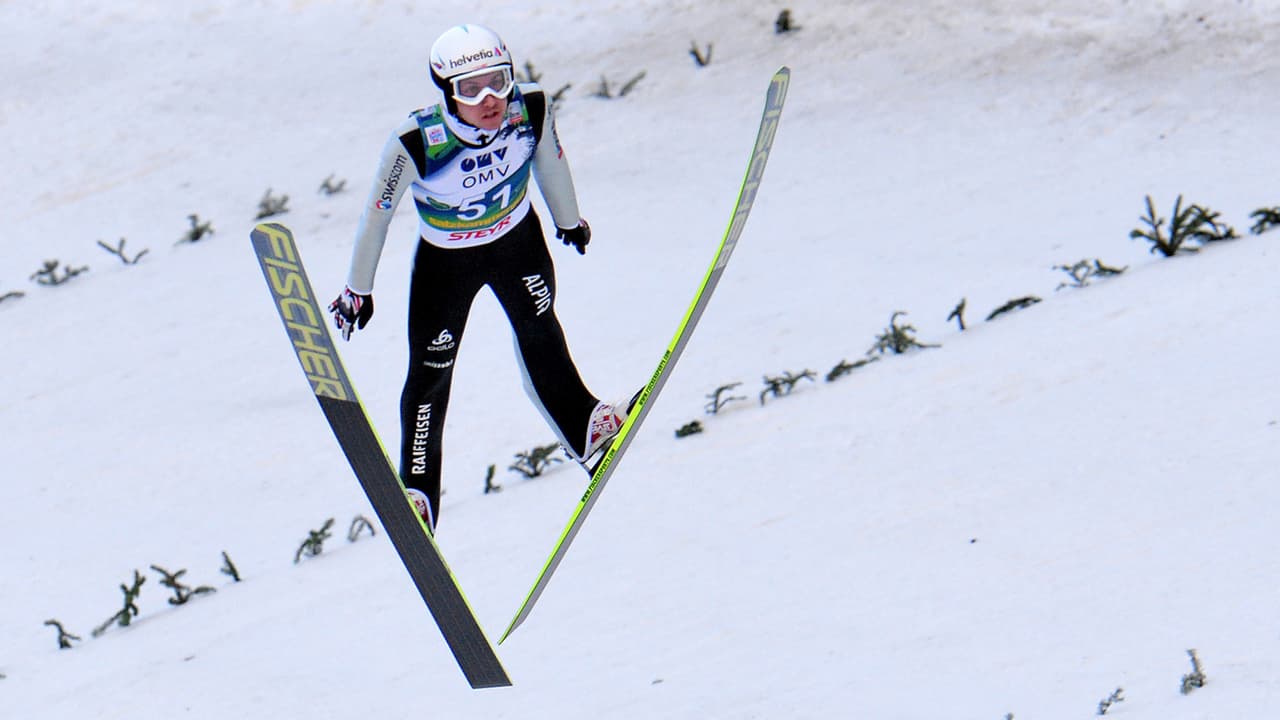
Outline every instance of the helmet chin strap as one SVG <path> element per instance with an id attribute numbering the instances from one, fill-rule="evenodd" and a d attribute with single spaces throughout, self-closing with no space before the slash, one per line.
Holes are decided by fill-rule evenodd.
<path id="1" fill-rule="evenodd" d="M 466 144 L 474 146 L 485 146 L 496 137 L 499 131 L 483 129 L 467 123 L 452 111 L 445 110 L 444 120 L 454 134 Z"/>
<path id="2" fill-rule="evenodd" d="M 488 130 L 472 125 L 461 118 L 458 112 L 459 105 L 451 99 L 445 105 L 444 119 L 446 123 L 456 136 L 467 145 L 479 147 L 489 144 L 501 132 L 501 124 L 498 129 Z M 508 104 L 514 99 L 514 92 L 509 92 L 505 98 Z"/>

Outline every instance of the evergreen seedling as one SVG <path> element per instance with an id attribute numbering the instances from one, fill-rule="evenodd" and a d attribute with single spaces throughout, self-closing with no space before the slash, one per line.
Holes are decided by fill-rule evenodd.
<path id="1" fill-rule="evenodd" d="M 175 244 L 188 243 L 194 243 L 200 241 L 204 236 L 214 234 L 215 232 L 211 225 L 211 220 L 201 223 L 197 214 L 190 214 L 187 217 L 191 226 L 188 230 Z"/>
<path id="2" fill-rule="evenodd" d="M 713 45 L 708 42 L 705 54 L 700 50 L 696 42 L 691 42 L 691 48 L 689 52 L 698 67 L 705 67 L 710 63 L 712 54 Z"/>
<path id="3" fill-rule="evenodd" d="M 322 183 L 317 192 L 323 193 L 330 196 L 343 191 L 346 186 L 346 180 L 344 179 L 334 182 L 334 174 L 330 174 Z"/>
<path id="4" fill-rule="evenodd" d="M 265 192 L 259 204 L 259 211 L 255 219 L 263 219 L 288 212 L 287 203 L 289 199 L 289 195 L 274 196 L 270 187 Z"/>
<path id="5" fill-rule="evenodd" d="M 697 434 L 702 433 L 704 429 L 700 421 L 694 420 L 677 429 L 675 432 L 675 438 L 682 438 Z"/>
<path id="6" fill-rule="evenodd" d="M 121 583 L 120 587 L 124 597 L 122 609 L 98 627 L 91 632 L 92 636 L 97 637 L 101 635 L 114 623 L 121 627 L 128 627 L 132 619 L 140 613 L 136 604 L 136 600 L 145 581 L 145 577 L 135 569 L 132 588 Z"/>
<path id="7" fill-rule="evenodd" d="M 726 405 L 730 402 L 737 401 L 744 401 L 748 398 L 741 396 L 735 396 L 725 397 L 724 394 L 741 385 L 741 382 L 735 382 L 730 384 L 719 386 L 713 393 L 706 396 L 709 400 L 705 408 L 706 414 L 715 415 Z"/>
<path id="8" fill-rule="evenodd" d="M 311 530 L 308 537 L 300 546 L 295 555 L 294 564 L 298 564 L 304 555 L 308 557 L 314 557 L 322 554 L 324 541 L 331 537 L 331 529 L 335 521 L 334 518 L 329 518 L 319 530 Z"/>
<path id="9" fill-rule="evenodd" d="M 137 263 L 141 258 L 147 254 L 148 250 L 144 249 L 131 259 L 126 256 L 124 252 L 124 247 L 126 243 L 126 239 L 122 237 L 115 248 L 98 239 L 97 244 L 105 250 L 119 257 L 122 262 L 127 265 L 132 265 Z"/>
<path id="10" fill-rule="evenodd" d="M 791 13 L 789 9 L 783 9 L 779 14 L 775 20 L 775 34 L 783 34 L 799 30 L 799 26 L 793 24 Z"/>
<path id="11" fill-rule="evenodd" d="M 1200 205 L 1193 205 L 1192 209 L 1196 212 L 1199 222 L 1197 227 L 1191 235 L 1191 239 L 1198 241 L 1204 244 L 1235 239 L 1239 238 L 1235 230 L 1227 224 L 1218 220 L 1220 214 Z"/>
<path id="12" fill-rule="evenodd" d="M 777 398 L 790 394 L 796 384 L 801 380 L 814 381 L 815 373 L 807 369 L 798 375 L 792 374 L 789 370 L 778 377 L 764 376 L 763 381 L 765 386 L 759 396 L 760 405 L 764 406 L 767 397 L 771 396 Z"/>
<path id="13" fill-rule="evenodd" d="M 959 326 L 959 330 L 963 332 L 966 328 L 964 317 L 964 313 L 967 303 L 967 298 L 962 298 L 961 300 L 948 316 L 946 321 L 956 320 Z"/>
<path id="14" fill-rule="evenodd" d="M 361 532 L 367 530 L 371 537 L 376 537 L 376 529 L 370 520 L 362 515 L 357 515 L 352 521 L 348 531 L 347 537 L 349 542 L 355 542 L 359 537 Z"/>
<path id="15" fill-rule="evenodd" d="M 1254 224 L 1250 230 L 1251 234 L 1258 235 L 1280 225 L 1280 207 L 1258 209 L 1249 216 L 1255 220 Z"/>
<path id="16" fill-rule="evenodd" d="M 485 482 L 484 494 L 494 493 L 502 491 L 502 486 L 494 483 L 494 479 L 496 471 L 496 466 L 492 464 L 488 466 Z"/>
<path id="17" fill-rule="evenodd" d="M 879 336 L 866 354 L 870 356 L 877 354 L 882 355 L 890 351 L 895 354 L 903 354 L 914 348 L 927 349 L 941 346 L 934 344 L 921 344 L 914 336 L 916 329 L 910 325 L 898 325 L 898 317 L 908 314 L 902 311 L 897 311 L 892 314 L 889 327 Z"/>
<path id="18" fill-rule="evenodd" d="M 1234 229 L 1217 221 L 1218 214 L 1194 203 L 1182 210 L 1182 196 L 1178 195 L 1166 230 L 1165 226 L 1166 220 L 1158 216 L 1150 196 L 1146 196 L 1147 215 L 1139 219 L 1147 227 L 1135 229 L 1130 233 L 1131 239 L 1144 239 L 1151 243 L 1150 252 L 1158 252 L 1169 258 L 1181 251 L 1194 252 L 1199 249 L 1188 245 L 1188 241 L 1204 243 L 1236 238 Z"/>
<path id="19" fill-rule="evenodd" d="M 45 261 L 44 266 L 31 275 L 29 279 L 45 286 L 58 286 L 89 270 L 87 266 L 75 268 L 69 266 L 64 267 L 61 276 L 58 271 L 61 262 L 55 259 Z"/>
<path id="20" fill-rule="evenodd" d="M 516 77 L 518 82 L 527 83 L 541 83 L 542 74 L 536 71 L 530 60 L 524 63 L 524 70 L 516 72 Z M 571 84 L 565 84 L 560 89 L 548 95 L 551 101 L 553 112 L 555 105 L 570 88 Z"/>
<path id="21" fill-rule="evenodd" d="M 69 649 L 73 647 L 72 643 L 81 641 L 80 637 L 66 631 L 62 624 L 56 619 L 45 620 L 44 625 L 55 627 L 58 632 L 58 644 L 60 649 Z"/>
<path id="22" fill-rule="evenodd" d="M 187 603 L 192 596 L 216 592 L 214 588 L 206 586 L 200 586 L 193 589 L 183 584 L 180 580 L 181 576 L 187 572 L 186 568 L 173 573 L 155 565 L 150 565 L 151 569 L 162 576 L 161 584 L 174 592 L 176 596 L 168 599 L 170 605 L 178 606 Z"/>
<path id="23" fill-rule="evenodd" d="M 1124 700 L 1122 688 L 1117 688 L 1111 695 L 1099 702 L 1097 713 L 1100 716 L 1105 715 L 1113 704 Z"/>
<path id="24" fill-rule="evenodd" d="M 533 448 L 528 452 L 515 454 L 516 462 L 507 469 L 519 472 L 524 475 L 527 480 L 540 476 L 550 465 L 562 462 L 561 458 L 552 456 L 560 446 L 555 443 Z"/>
<path id="25" fill-rule="evenodd" d="M 1192 664 L 1193 672 L 1183 676 L 1181 680 L 1181 685 L 1180 692 L 1185 695 L 1196 689 L 1204 686 L 1207 680 L 1198 657 L 1196 649 L 1188 649 L 1187 653 Z"/>
<path id="26" fill-rule="evenodd" d="M 1074 287 L 1081 288 L 1087 286 L 1091 277 L 1108 277 L 1120 274 L 1127 270 L 1127 266 L 1122 268 L 1114 268 L 1107 266 L 1097 259 L 1090 260 L 1084 259 L 1072 265 L 1056 265 L 1054 269 L 1062 270 L 1072 278 L 1071 282 L 1063 282 L 1055 289 L 1059 290 L 1065 287 Z"/>
<path id="27" fill-rule="evenodd" d="M 825 375 L 825 382 L 831 382 L 845 375 L 850 373 L 854 370 L 879 360 L 879 356 L 874 356 L 861 359 L 852 363 L 848 363 L 843 359 Z"/>
<path id="28" fill-rule="evenodd" d="M 531 61 L 526 60 L 523 69 L 516 71 L 517 81 L 523 83 L 540 83 L 542 75 L 536 71 Z"/>
<path id="29" fill-rule="evenodd" d="M 233 563 L 226 551 L 222 551 L 223 565 L 220 571 L 224 574 L 230 576 L 234 582 L 241 582 L 241 577 L 237 568 Z"/>
<path id="30" fill-rule="evenodd" d="M 986 321 L 990 321 L 1003 314 L 1029 307 L 1042 301 L 1041 298 L 1034 296 L 1026 296 L 1020 298 L 1012 299 L 994 310 L 986 317 Z"/>
<path id="31" fill-rule="evenodd" d="M 645 77 L 646 71 L 642 71 L 622 85 L 618 91 L 616 97 L 623 97 L 629 93 L 639 81 Z M 600 85 L 593 95 L 598 98 L 611 99 L 615 97 L 610 88 L 608 78 L 602 75 Z"/>

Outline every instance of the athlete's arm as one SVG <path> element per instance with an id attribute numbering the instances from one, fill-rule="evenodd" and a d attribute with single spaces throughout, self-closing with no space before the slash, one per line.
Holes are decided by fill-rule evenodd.
<path id="1" fill-rule="evenodd" d="M 356 294 L 371 294 L 373 287 L 377 268 L 394 211 L 415 176 L 416 166 L 406 145 L 418 139 L 420 131 L 415 118 L 411 116 L 397 128 L 385 144 L 366 204 L 356 232 L 347 285 Z"/>
<path id="2" fill-rule="evenodd" d="M 557 228 L 568 229 L 577 228 L 581 219 L 570 169 L 557 135 L 551 101 L 548 97 L 544 105 L 544 115 L 541 135 L 533 156 L 533 175 L 545 200 Z"/>

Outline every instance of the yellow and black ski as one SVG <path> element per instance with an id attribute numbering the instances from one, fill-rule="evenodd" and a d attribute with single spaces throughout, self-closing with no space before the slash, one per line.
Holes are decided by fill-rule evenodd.
<path id="1" fill-rule="evenodd" d="M 600 461 L 593 470 L 590 482 L 533 586 L 498 642 L 503 642 L 529 615 L 586 519 L 588 514 L 649 410 L 649 404 L 662 388 L 683 351 L 716 286 L 739 239 L 755 198 L 771 149 L 790 81 L 790 68 L 782 67 L 774 75 L 769 86 L 759 129 L 743 183 L 727 230 L 699 288 L 650 380 L 634 402 L 627 420 Z"/>
<path id="2" fill-rule="evenodd" d="M 512 685 L 508 676 L 423 521 L 404 494 L 404 488 L 356 394 L 327 328 L 326 318 L 308 280 L 291 231 L 283 225 L 264 222 L 251 231 L 251 239 L 273 299 L 297 357 L 330 426 L 384 528 L 471 687 L 479 689 Z"/>

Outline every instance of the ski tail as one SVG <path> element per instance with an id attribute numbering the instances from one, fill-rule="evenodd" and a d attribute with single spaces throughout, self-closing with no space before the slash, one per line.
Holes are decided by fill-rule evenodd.
<path id="1" fill-rule="evenodd" d="M 771 80 L 751 157 L 729 224 L 718 249 L 690 305 L 648 383 L 636 399 L 630 415 L 593 473 L 589 484 L 549 557 L 543 566 L 533 586 L 498 642 L 503 643 L 527 618 L 561 562 L 610 476 L 617 461 L 627 448 L 648 411 L 651 399 L 659 393 L 688 342 L 738 242 L 755 199 L 771 150 L 790 81 L 790 69 L 784 66 L 775 73 Z"/>
<path id="2" fill-rule="evenodd" d="M 326 326 L 326 313 L 321 309 L 304 270 L 292 233 L 283 225 L 264 222 L 251 231 L 251 239 L 272 297 L 306 377 L 334 434 L 384 528 L 471 687 L 486 688 L 512 685 L 508 676 L 423 521 L 405 497 L 403 485 L 356 394 Z"/>

